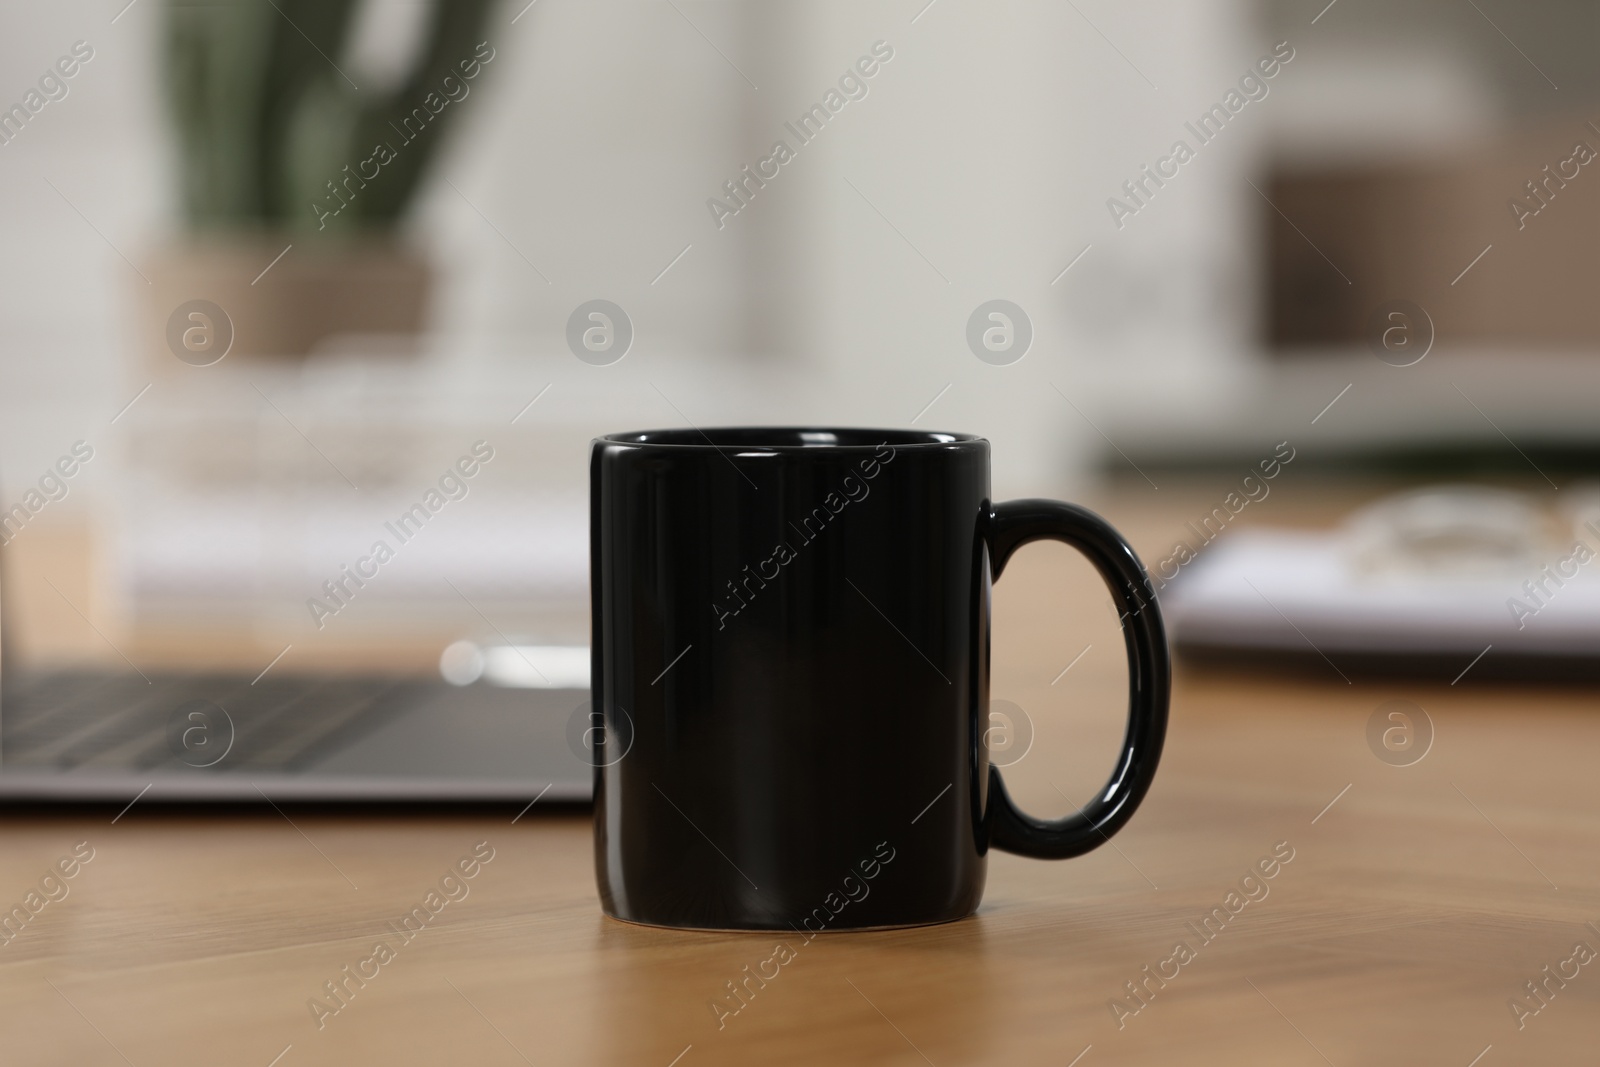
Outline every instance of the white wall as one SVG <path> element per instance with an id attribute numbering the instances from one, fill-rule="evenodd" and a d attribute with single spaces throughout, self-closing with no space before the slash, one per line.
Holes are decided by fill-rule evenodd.
<path id="1" fill-rule="evenodd" d="M 452 165 L 547 256 L 548 287 L 503 247 L 467 266 L 484 278 L 456 319 L 490 348 L 519 345 L 553 353 L 546 373 L 577 398 L 568 412 L 604 410 L 615 424 L 802 420 L 905 425 L 947 385 L 951 387 L 917 424 L 987 433 L 995 442 L 999 493 L 1056 493 L 1082 484 L 1090 458 L 1108 447 L 1092 426 L 1153 409 L 1158 419 L 1221 401 L 1250 359 L 1245 322 L 1253 283 L 1248 174 L 1264 127 L 1259 103 L 1126 228 L 1113 226 L 1104 200 L 1182 134 L 1181 121 L 1216 100 L 1269 44 L 1254 35 L 1235 0 L 1163 3 L 1134 14 L 1112 3 L 1054 4 L 893 3 L 678 4 L 729 58 L 723 57 L 668 6 L 538 5 L 526 17 L 494 102 L 496 135 L 481 137 Z M 567 359 L 557 336 L 564 310 L 591 295 L 608 295 L 633 312 L 642 338 L 636 355 L 600 373 Z M 1035 345 L 1021 363 L 998 368 L 977 361 L 964 340 L 967 318 L 980 302 L 999 297 L 1019 303 L 1035 321 Z M 880 39 L 895 53 L 814 142 L 803 146 L 783 127 L 817 101 Z M 762 159 L 781 136 L 798 156 L 719 231 L 704 204 L 742 165 Z M 430 197 L 428 227 L 472 261 L 481 228 L 447 189 Z M 688 243 L 692 250 L 654 287 L 648 279 Z M 1053 286 L 1061 270 L 1088 244 L 1092 250 Z"/>
<path id="2" fill-rule="evenodd" d="M 1245 21 L 1240 0 L 1168 0 L 1134 10 L 1102 0 L 981 4 L 965 0 L 743 4 L 696 0 L 589 3 L 541 0 L 511 25 L 520 3 L 499 9 L 491 36 L 499 52 L 441 169 L 469 201 L 437 179 L 426 190 L 413 230 L 443 267 L 436 331 L 421 363 L 395 363 L 424 419 L 435 404 L 498 421 L 550 382 L 536 425 L 555 430 L 556 472 L 572 477 L 589 433 L 639 424 L 806 421 L 906 424 L 948 383 L 952 386 L 917 425 L 982 432 L 994 438 L 1001 494 L 1058 492 L 1082 484 L 1090 458 L 1107 447 L 1088 420 L 1109 431 L 1136 412 L 1171 420 L 1223 402 L 1249 357 L 1245 325 L 1252 280 L 1249 186 L 1261 101 L 1121 231 L 1111 223 L 1104 203 L 1269 46 Z M 171 159 L 157 82 L 161 3 L 115 0 L 14 11 L 0 40 L 1 99 L 16 95 L 76 39 L 89 39 L 97 56 L 15 143 L 0 148 L 0 219 L 8 244 L 0 270 L 0 473 L 9 498 L 77 437 L 116 439 L 108 419 L 142 386 L 131 310 L 145 284 L 129 263 L 174 233 Z M 704 203 L 881 38 L 896 52 L 856 101 L 723 231 L 715 227 Z M 623 362 L 601 369 L 574 360 L 560 337 L 570 308 L 598 295 L 629 310 L 639 337 Z M 999 296 L 1024 306 L 1036 326 L 1032 352 L 1012 367 L 986 366 L 966 349 L 965 320 L 978 303 Z M 372 40 L 402 36 L 403 6 L 369 23 Z M 262 378 L 294 385 L 293 373 L 261 369 Z M 1053 286 L 1061 269 L 1088 244 L 1094 248 Z M 653 286 L 652 279 L 688 244 L 691 250 Z"/>

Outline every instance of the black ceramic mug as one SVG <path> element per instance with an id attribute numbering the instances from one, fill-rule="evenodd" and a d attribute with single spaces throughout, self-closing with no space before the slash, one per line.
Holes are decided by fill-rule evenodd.
<path id="1" fill-rule="evenodd" d="M 989 442 L 976 436 L 901 430 L 742 428 L 622 433 L 595 439 L 591 453 L 593 664 L 596 865 L 603 910 L 621 920 L 678 928 L 833 930 L 908 926 L 956 920 L 978 908 L 990 847 L 1041 858 L 1077 856 L 1103 843 L 1129 819 L 1152 783 L 1169 713 L 1170 667 L 1163 626 L 1142 565 L 1126 542 L 1102 519 L 1083 508 L 1050 500 L 989 501 Z M 1078 813 L 1056 821 L 1032 818 L 1013 806 L 987 754 L 990 588 L 1017 547 L 1040 538 L 1064 541 L 1082 551 L 1103 575 L 1122 614 L 1131 686 L 1128 728 L 1110 782 Z"/>

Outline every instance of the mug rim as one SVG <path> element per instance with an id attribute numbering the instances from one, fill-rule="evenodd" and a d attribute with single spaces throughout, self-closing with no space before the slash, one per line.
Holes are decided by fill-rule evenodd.
<path id="1" fill-rule="evenodd" d="M 734 449 L 764 453 L 875 452 L 886 443 L 896 450 L 939 450 L 988 443 L 986 438 L 975 434 L 907 429 L 805 425 L 748 425 L 698 428 L 655 429 L 604 434 L 594 439 L 594 443 L 676 451 L 725 451 Z"/>

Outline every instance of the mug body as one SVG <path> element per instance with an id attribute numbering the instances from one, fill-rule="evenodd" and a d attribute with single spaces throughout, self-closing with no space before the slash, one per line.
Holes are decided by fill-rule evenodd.
<path id="1" fill-rule="evenodd" d="M 602 908 L 617 919 L 676 928 L 821 931 L 929 924 L 957 919 L 975 911 L 984 886 L 989 569 L 985 532 L 989 505 L 988 442 L 966 435 L 897 431 L 762 428 L 652 431 L 600 437 L 590 451 L 593 666 L 596 868 Z"/>

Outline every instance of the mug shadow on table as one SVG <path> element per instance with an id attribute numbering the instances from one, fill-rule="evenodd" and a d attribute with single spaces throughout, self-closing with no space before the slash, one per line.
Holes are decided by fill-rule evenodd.
<path id="1" fill-rule="evenodd" d="M 607 985 L 614 996 L 607 1016 L 632 1020 L 629 1026 L 601 1026 L 598 1041 L 601 1062 L 666 1062 L 692 1044 L 695 1062 L 747 1062 L 758 1049 L 763 1062 L 815 1062 L 820 1054 L 872 1062 L 926 1056 L 934 1062 L 974 1062 L 994 1041 L 1004 983 L 990 930 L 980 915 L 945 924 L 899 931 L 825 933 L 811 936 L 775 932 L 713 933 L 670 931 L 599 919 L 596 934 Z"/>

